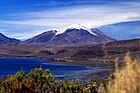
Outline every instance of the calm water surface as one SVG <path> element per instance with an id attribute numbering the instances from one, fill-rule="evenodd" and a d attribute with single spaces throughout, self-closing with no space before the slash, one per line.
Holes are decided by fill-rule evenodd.
<path id="1" fill-rule="evenodd" d="M 102 71 L 108 70 L 109 69 L 94 67 L 78 66 L 69 66 L 57 64 L 53 64 L 48 60 L 47 64 L 45 61 L 47 60 L 36 58 L 0 58 L 0 77 L 5 77 L 9 74 L 15 74 L 16 72 L 21 70 L 22 69 L 27 73 L 31 70 L 35 68 L 39 68 L 41 65 L 43 69 L 49 69 L 52 74 L 54 75 L 55 79 L 61 79 L 68 78 L 66 79 L 79 78 L 84 78 L 84 76 L 86 76 L 92 73 Z"/>

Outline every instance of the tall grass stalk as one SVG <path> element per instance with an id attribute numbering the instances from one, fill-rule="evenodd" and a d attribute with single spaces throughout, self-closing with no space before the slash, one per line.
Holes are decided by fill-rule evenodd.
<path id="1" fill-rule="evenodd" d="M 129 55 L 129 53 L 128 53 L 124 60 L 125 62 L 125 66 L 120 69 L 117 67 L 116 66 L 116 71 L 114 75 L 115 77 L 114 81 L 110 84 L 108 84 L 108 93 L 140 93 L 140 61 L 138 60 L 132 60 Z"/>

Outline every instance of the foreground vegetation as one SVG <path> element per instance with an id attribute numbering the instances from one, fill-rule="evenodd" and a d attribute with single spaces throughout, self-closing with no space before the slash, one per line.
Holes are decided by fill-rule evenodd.
<path id="1" fill-rule="evenodd" d="M 110 75 L 107 81 L 101 80 L 101 81 L 98 85 L 96 82 L 92 82 L 84 85 L 79 83 L 80 82 L 76 80 L 66 81 L 68 80 L 60 81 L 56 81 L 52 75 L 49 71 L 50 70 L 44 70 L 41 68 L 36 68 L 35 70 L 31 71 L 26 75 L 22 70 L 18 72 L 14 75 L 9 75 L 6 79 L 2 78 L 0 80 L 0 93 L 140 93 L 140 62 L 137 60 L 133 60 L 128 56 L 126 56 L 125 61 L 126 65 L 124 67 L 118 68 L 117 63 L 116 66 L 116 71 L 115 73 Z"/>
<path id="2" fill-rule="evenodd" d="M 136 61 L 136 58 L 134 61 L 134 59 L 132 60 L 129 56 L 129 54 L 127 54 L 127 56 L 125 58 L 125 66 L 121 68 L 118 68 L 117 63 L 116 61 L 116 70 L 115 75 L 114 73 L 115 79 L 114 78 L 113 82 L 109 83 L 108 86 L 109 93 L 140 93 L 140 62 L 139 57 Z"/>

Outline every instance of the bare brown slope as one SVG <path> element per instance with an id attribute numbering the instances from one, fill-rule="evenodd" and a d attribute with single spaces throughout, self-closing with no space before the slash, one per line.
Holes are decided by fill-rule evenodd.
<path id="1" fill-rule="evenodd" d="M 0 57 L 39 57 L 48 58 L 54 60 L 61 60 L 66 61 L 65 63 L 69 64 L 80 65 L 97 66 L 109 66 L 114 65 L 114 58 L 115 60 L 117 56 L 118 57 L 121 59 L 119 60 L 123 59 L 123 58 L 128 51 L 131 52 L 132 57 L 135 58 L 140 58 L 140 48 L 139 39 L 135 39 L 131 40 L 126 40 L 114 42 L 109 43 L 105 44 L 97 45 L 87 45 L 79 47 L 78 46 L 62 47 L 49 48 L 38 46 L 22 46 L 24 45 L 16 46 L 1 46 L 0 49 Z"/>
<path id="2" fill-rule="evenodd" d="M 84 48 L 80 51 L 79 51 L 75 54 L 71 57 L 73 58 L 81 58 L 85 59 L 94 58 L 100 57 L 109 56 L 120 54 L 124 54 L 128 52 L 136 52 L 140 51 L 140 44 L 139 39 L 135 39 L 131 40 L 126 40 L 113 42 L 105 44 L 95 46 L 86 48 Z"/>
<path id="3" fill-rule="evenodd" d="M 67 47 L 59 48 L 55 54 L 50 56 L 45 56 L 47 57 L 56 60 L 63 60 L 70 64 L 78 64 L 92 66 L 99 66 L 103 65 L 107 66 L 107 65 L 111 66 L 114 65 L 115 62 L 113 61 L 117 58 L 119 58 L 121 62 L 128 51 L 129 53 L 130 51 L 132 58 L 140 58 L 140 48 L 139 39 L 134 39 L 132 40 L 126 40 L 114 42 L 109 43 L 105 44 L 103 44 L 95 46 L 90 45 L 79 47 Z"/>

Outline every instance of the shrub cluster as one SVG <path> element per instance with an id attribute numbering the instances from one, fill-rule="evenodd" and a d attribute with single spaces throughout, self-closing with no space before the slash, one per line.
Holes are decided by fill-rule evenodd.
<path id="1" fill-rule="evenodd" d="M 96 85 L 95 83 L 91 83 L 87 85 L 84 86 L 82 85 L 76 80 L 75 79 L 70 81 L 65 80 L 63 81 L 59 80 L 54 80 L 54 79 L 53 75 L 48 71 L 50 70 L 44 70 L 41 68 L 37 68 L 32 71 L 31 71 L 26 75 L 22 70 L 18 72 L 14 75 L 9 75 L 6 79 L 2 78 L 0 80 L 0 93 L 97 93 L 96 90 Z"/>

